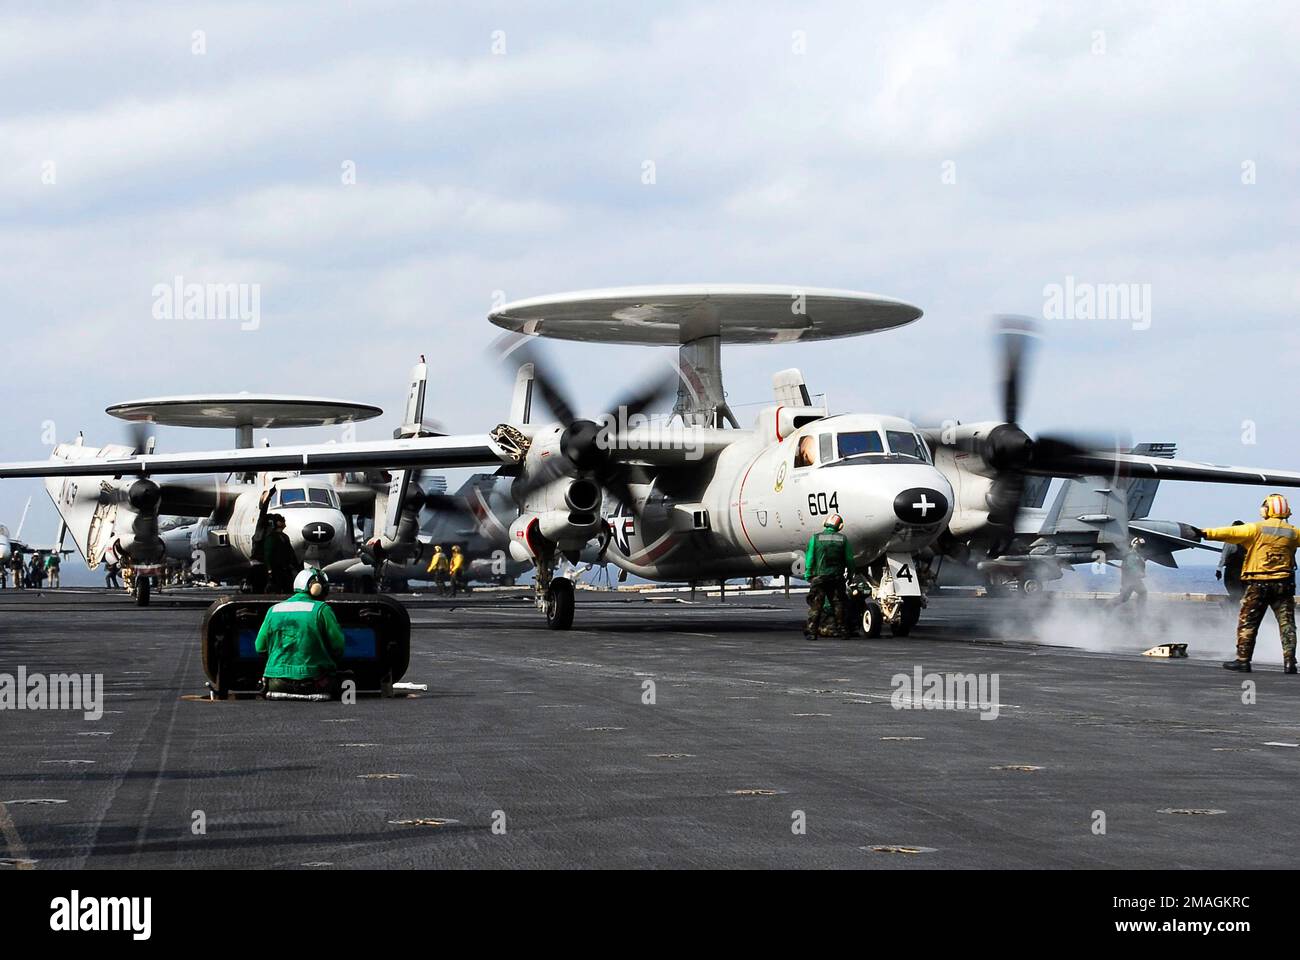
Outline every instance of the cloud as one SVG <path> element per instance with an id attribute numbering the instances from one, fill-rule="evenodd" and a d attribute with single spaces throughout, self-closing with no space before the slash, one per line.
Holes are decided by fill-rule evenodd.
<path id="1" fill-rule="evenodd" d="M 1298 468 L 1290 374 L 1300 353 L 1295 334 L 1299 148 L 1290 126 L 1300 23 L 1285 7 L 1103 3 L 1064 9 L 1051 4 L 673 3 L 635 10 L 588 2 L 557 10 L 491 2 L 458 9 L 397 2 L 351 6 L 222 4 L 41 10 L 10 21 L 0 41 L 0 275 L 12 394 L 25 399 L 0 426 L 5 457 L 41 456 L 41 422 L 116 437 L 101 407 L 132 396 L 219 388 L 343 394 L 396 409 L 410 362 L 422 351 L 434 362 L 438 416 L 453 430 L 490 426 L 507 404 L 507 381 L 481 353 L 495 333 L 484 319 L 497 290 L 509 298 L 613 284 L 688 281 L 784 282 L 871 290 L 916 302 L 927 315 L 911 328 L 859 341 L 726 351 L 728 390 L 740 403 L 765 399 L 773 370 L 797 364 L 838 409 L 953 411 L 967 421 L 996 414 L 986 317 L 992 312 L 1041 312 L 1045 283 L 1151 283 L 1155 313 L 1150 331 L 1110 322 L 1049 324 L 1027 415 L 1037 427 L 1117 423 L 1144 439 L 1181 439 L 1189 456 Z M 264 324 L 255 334 L 217 323 L 155 322 L 149 291 L 174 277 L 262 285 Z M 634 348 L 563 344 L 552 351 L 594 410 L 657 356 Z M 1226 509 L 1245 493 L 1196 487 L 1160 495 L 1188 513 Z M 0 520 L 21 510 L 27 487 L 0 484 Z M 209 446 L 216 434 L 168 433 L 169 446 Z M 1258 445 L 1242 447 L 1241 420 L 1260 424 Z M 1265 369 L 1238 387 L 1232 362 Z M 387 420 L 360 429 L 363 438 L 392 431 Z M 357 184 L 341 183 L 343 162 L 356 163 Z M 193 30 L 204 30 L 206 53 L 191 53 Z M 45 161 L 56 161 L 56 183 L 41 182 Z"/>

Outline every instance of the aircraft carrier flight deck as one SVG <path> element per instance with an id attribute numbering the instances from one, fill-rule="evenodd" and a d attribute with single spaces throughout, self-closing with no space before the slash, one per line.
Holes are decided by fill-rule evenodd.
<path id="1" fill-rule="evenodd" d="M 207 699 L 197 636 L 211 592 L 181 590 L 160 594 L 149 609 L 101 591 L 0 594 L 0 671 L 103 674 L 103 717 L 58 710 L 0 712 L 0 854 L 5 868 L 466 868 L 815 867 L 908 870 L 935 868 L 1293 867 L 1296 825 L 1289 785 L 1300 770 L 1300 682 L 1279 672 L 1276 634 L 1262 633 L 1256 671 L 1247 677 L 1219 669 L 1232 633 L 1231 615 L 1214 602 L 1152 598 L 1140 627 L 1132 611 L 1108 611 L 1100 600 L 1057 598 L 935 598 L 909 638 L 807 641 L 802 638 L 803 596 L 580 593 L 574 630 L 547 631 L 523 591 L 482 591 L 458 599 L 401 595 L 413 618 L 411 662 L 405 680 L 428 690 L 346 704 Z M 930 704 L 915 682 L 934 675 L 978 677 L 985 699 L 960 710 L 941 691 Z M 1190 658 L 1161 659 L 1141 653 L 1159 642 L 1188 642 Z"/>

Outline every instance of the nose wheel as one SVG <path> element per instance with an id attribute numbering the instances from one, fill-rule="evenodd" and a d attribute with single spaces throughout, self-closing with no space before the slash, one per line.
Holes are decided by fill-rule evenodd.
<path id="1" fill-rule="evenodd" d="M 884 619 L 883 611 L 875 601 L 868 601 L 863 605 L 862 624 L 863 635 L 869 639 L 876 638 L 881 635 Z"/>

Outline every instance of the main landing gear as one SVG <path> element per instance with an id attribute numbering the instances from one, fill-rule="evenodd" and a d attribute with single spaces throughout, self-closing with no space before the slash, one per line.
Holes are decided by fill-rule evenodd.
<path id="1" fill-rule="evenodd" d="M 567 630 L 572 627 L 575 609 L 575 594 L 573 582 L 567 578 L 553 576 L 553 561 L 541 560 L 536 566 L 535 600 L 539 609 L 545 616 L 548 629 L 556 630 Z"/>
<path id="2" fill-rule="evenodd" d="M 575 596 L 573 582 L 566 578 L 555 578 L 551 582 L 544 596 L 543 606 L 548 628 L 554 630 L 569 630 L 573 623 L 575 604 Z"/>

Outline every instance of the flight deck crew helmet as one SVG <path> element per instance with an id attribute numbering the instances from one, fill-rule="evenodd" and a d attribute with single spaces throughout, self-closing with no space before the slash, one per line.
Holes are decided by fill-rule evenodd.
<path id="1" fill-rule="evenodd" d="M 825 525 L 832 528 L 837 531 L 841 530 L 844 522 L 842 517 L 838 514 L 832 514 L 826 520 Z"/>
<path id="2" fill-rule="evenodd" d="M 1261 516 L 1266 519 L 1282 519 L 1287 518 L 1292 514 L 1287 500 L 1282 494 L 1270 494 L 1263 502 L 1261 506 Z"/>
<path id="3" fill-rule="evenodd" d="M 1145 544 L 1145 540 L 1140 537 L 1133 537 L 1130 544 L 1132 549 L 1136 550 Z"/>
<path id="4" fill-rule="evenodd" d="M 313 599 L 322 600 L 329 595 L 329 581 L 327 575 L 318 568 L 308 568 L 300 572 L 294 582 L 294 592 L 307 592 Z"/>

